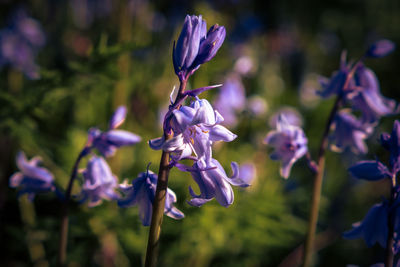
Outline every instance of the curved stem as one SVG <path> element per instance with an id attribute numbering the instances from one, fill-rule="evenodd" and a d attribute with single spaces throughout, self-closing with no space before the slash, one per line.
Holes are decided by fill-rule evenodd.
<path id="1" fill-rule="evenodd" d="M 312 199 L 310 214 L 308 229 L 308 232 L 306 237 L 305 248 L 303 256 L 303 267 L 310 266 L 312 258 L 314 247 L 314 243 L 316 231 L 318 216 L 319 206 L 321 195 L 322 184 L 325 165 L 325 152 L 328 145 L 328 136 L 332 123 L 337 112 L 339 108 L 342 96 L 340 94 L 336 99 L 333 107 L 331 111 L 321 139 L 321 141 L 317 161 L 317 168 L 314 181 Z"/>
<path id="2" fill-rule="evenodd" d="M 87 153 L 87 148 L 85 147 L 80 153 L 77 159 L 74 164 L 71 174 L 69 182 L 65 193 L 65 197 L 62 209 L 62 215 L 60 232 L 59 247 L 57 259 L 57 266 L 65 266 L 66 257 L 67 253 L 67 239 L 68 235 L 69 207 L 69 201 L 70 201 L 73 183 L 77 175 L 78 168 L 79 164 L 82 159 Z"/>
<path id="3" fill-rule="evenodd" d="M 145 261 L 145 267 L 155 267 L 157 263 L 158 252 L 159 248 L 159 242 L 164 211 L 165 203 L 165 199 L 167 191 L 169 171 L 170 171 L 169 156 L 169 152 L 163 151 L 161 157 L 158 175 L 157 187 L 153 204 L 152 218 L 150 227 Z M 164 134 L 165 140 L 169 140 L 173 137 L 173 133 L 170 127 L 169 123 L 171 114 L 173 109 L 179 108 L 179 106 L 187 96 L 184 93 L 187 84 L 187 80 L 182 80 L 180 83 L 180 87 L 176 98 L 174 102 L 171 106 L 164 120 Z"/>

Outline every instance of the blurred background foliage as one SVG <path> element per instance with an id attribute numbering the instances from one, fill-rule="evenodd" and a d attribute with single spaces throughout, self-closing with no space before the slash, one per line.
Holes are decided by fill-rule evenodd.
<path id="1" fill-rule="evenodd" d="M 178 206 L 187 216 L 181 221 L 164 218 L 159 266 L 277 266 L 290 254 L 294 257 L 305 236 L 313 177 L 302 161 L 296 163 L 288 181 L 279 177 L 279 163 L 270 161 L 262 141 L 270 127 L 268 122 L 272 114 L 282 106 L 294 106 L 302 114 L 311 152 L 314 156 L 333 100 L 321 101 L 312 93 L 318 88 L 317 75 L 329 76 L 339 65 L 340 52 L 345 48 L 352 59 L 360 57 L 369 43 L 384 37 L 400 44 L 400 2 L 395 0 L 307 1 L 220 0 L 206 1 L 87 0 L 25 1 L 0 0 L 0 28 L 6 27 L 11 14 L 18 9 L 23 9 L 41 24 L 46 37 L 46 45 L 37 53 L 36 62 L 40 67 L 40 79 L 30 80 L 11 66 L 3 66 L 0 73 L 0 236 L 1 266 L 54 266 L 57 252 L 60 210 L 60 202 L 52 194 L 38 195 L 32 204 L 24 197 L 17 199 L 16 190 L 8 188 L 8 179 L 17 169 L 14 161 L 17 150 L 24 150 L 29 157 L 41 155 L 44 165 L 54 173 L 58 185 L 65 189 L 73 163 L 86 141 L 88 128 L 95 126 L 106 129 L 109 116 L 118 105 L 127 105 L 129 112 L 124 128 L 140 135 L 144 141 L 131 148 L 123 148 L 108 162 L 121 182 L 125 178 L 133 179 L 152 162 L 150 169 L 157 172 L 160 153 L 149 148 L 145 140 L 161 136 L 160 115 L 167 107 L 170 91 L 178 82 L 173 70 L 171 56 L 173 40 L 177 39 L 186 14 L 202 14 L 209 26 L 217 23 L 227 28 L 226 41 L 214 59 L 200 68 L 191 79 L 189 87 L 194 88 L 224 82 L 236 69 L 241 58 L 251 63 L 249 69 L 239 76 L 244 85 L 246 96 L 261 99 L 261 112 L 252 112 L 253 101 L 237 114 L 237 124 L 230 129 L 239 136 L 234 142 L 215 145 L 214 153 L 228 171 L 230 161 L 255 164 L 257 174 L 252 186 L 244 190 L 235 189 L 235 203 L 226 210 L 214 200 L 200 208 L 190 207 L 186 202 L 190 197 L 187 189 L 189 185 L 196 187 L 189 174 L 172 169 L 169 185 L 178 195 Z M 382 120 L 374 135 L 368 140 L 369 155 L 358 156 L 349 152 L 328 154 L 319 222 L 317 266 L 344 266 L 348 264 L 367 266 L 382 260 L 384 252 L 380 247 L 367 248 L 363 240 L 345 241 L 340 233 L 351 228 L 351 224 L 362 219 L 370 206 L 389 194 L 386 182 L 361 182 L 349 177 L 346 169 L 357 160 L 385 156 L 377 141 L 380 132 L 390 130 L 395 116 Z M 149 228 L 141 226 L 136 208 L 122 209 L 109 202 L 93 208 L 72 204 L 68 250 L 68 266 L 140 266 L 143 262 Z M 385 96 L 400 100 L 398 64 L 400 53 L 397 51 L 386 58 L 366 61 L 380 79 L 382 91 Z M 212 101 L 218 97 L 218 89 L 201 96 Z M 75 193 L 79 192 L 79 181 L 74 188 Z"/>

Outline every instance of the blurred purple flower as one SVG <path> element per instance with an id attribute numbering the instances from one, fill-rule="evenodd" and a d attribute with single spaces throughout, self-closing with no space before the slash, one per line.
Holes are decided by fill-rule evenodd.
<path id="1" fill-rule="evenodd" d="M 249 97 L 246 104 L 247 108 L 252 114 L 256 116 L 260 116 L 264 115 L 267 111 L 268 107 L 267 103 L 264 98 L 261 97 L 257 95 L 254 95 Z"/>
<path id="2" fill-rule="evenodd" d="M 372 247 L 376 243 L 380 243 L 381 247 L 386 248 L 386 243 L 388 235 L 388 220 L 389 206 L 386 200 L 385 202 L 379 204 L 375 204 L 368 212 L 363 221 L 353 224 L 353 229 L 348 231 L 343 234 L 343 237 L 347 239 L 352 239 L 363 238 L 369 247 Z"/>
<path id="3" fill-rule="evenodd" d="M 9 23 L 6 28 L 0 30 L 0 67 L 3 65 L 9 65 L 25 74 L 28 78 L 33 79 L 39 78 L 39 68 L 35 62 L 35 57 L 39 49 L 45 45 L 45 35 L 39 23 L 35 20 L 29 17 L 24 10 L 19 9 L 12 15 Z"/>
<path id="4" fill-rule="evenodd" d="M 249 184 L 256 178 L 256 169 L 254 164 L 250 163 L 244 163 L 246 164 L 241 164 L 239 167 L 239 175 L 240 179 L 246 183 Z"/>
<path id="5" fill-rule="evenodd" d="M 88 201 L 88 206 L 93 207 L 101 204 L 103 199 L 112 200 L 118 199 L 119 195 L 115 191 L 118 185 L 117 177 L 113 175 L 109 166 L 103 157 L 93 156 L 89 161 L 86 168 L 83 173 L 84 180 L 81 192 L 79 196 L 81 203 Z"/>
<path id="6" fill-rule="evenodd" d="M 350 69 L 346 62 L 346 53 L 342 52 L 339 70 L 335 71 L 332 75 L 330 79 L 325 77 L 320 77 L 319 81 L 323 89 L 322 91 L 318 91 L 317 93 L 323 98 L 328 98 L 332 96 L 333 95 L 339 95 L 344 93 L 344 86 L 346 82 Z"/>
<path id="7" fill-rule="evenodd" d="M 89 139 L 88 143 L 93 147 L 97 149 L 103 156 L 108 157 L 113 156 L 117 148 L 124 146 L 132 145 L 140 142 L 141 138 L 137 135 L 127 131 L 121 130 L 115 130 L 124 122 L 127 112 L 126 107 L 120 105 L 117 109 L 112 116 L 109 123 L 109 127 L 107 131 L 103 132 L 97 128 L 93 128 L 89 129 Z"/>
<path id="8" fill-rule="evenodd" d="M 272 115 L 269 121 L 269 124 L 271 128 L 277 128 L 277 124 L 280 116 L 283 115 L 287 122 L 291 125 L 302 127 L 303 123 L 303 119 L 301 115 L 295 108 L 289 107 L 282 107 Z"/>
<path id="9" fill-rule="evenodd" d="M 355 83 L 354 85 L 355 89 L 352 93 L 348 94 L 347 97 L 351 102 L 353 109 L 361 111 L 362 115 L 362 121 L 368 123 L 373 123 L 379 120 L 382 116 L 394 114 L 399 113 L 396 101 L 391 99 L 386 98 L 381 95 L 380 90 L 379 82 L 374 72 L 370 69 L 362 65 L 357 68 L 354 79 Z"/>
<path id="10" fill-rule="evenodd" d="M 230 177 L 228 177 L 225 171 L 218 161 L 214 159 L 207 161 L 203 158 L 194 163 L 193 167 L 189 167 L 180 164 L 176 166 L 183 171 L 189 171 L 195 181 L 198 185 L 201 193 L 197 195 L 190 186 L 189 189 L 190 194 L 193 198 L 188 202 L 190 205 L 199 207 L 214 198 L 218 201 L 220 205 L 227 207 L 233 203 L 234 199 L 234 194 L 230 184 L 235 186 L 246 187 L 250 184 L 239 177 L 239 168 L 238 163 L 232 162 L 231 165 L 234 174 Z"/>
<path id="11" fill-rule="evenodd" d="M 208 101 L 204 99 L 198 99 L 192 102 L 190 106 L 183 106 L 173 111 L 172 128 L 175 136 L 171 139 L 166 141 L 164 137 L 153 139 L 149 141 L 149 144 L 152 149 L 158 150 L 162 149 L 168 152 L 172 152 L 171 156 L 175 162 L 185 158 L 190 158 L 194 153 L 197 159 L 202 157 L 211 158 L 211 146 L 214 141 L 222 141 L 229 142 L 235 139 L 237 136 L 224 127 L 219 124 L 223 121 L 223 117 L 216 111 L 212 107 Z"/>
<path id="12" fill-rule="evenodd" d="M 112 10 L 112 0 L 70 0 L 70 6 L 72 13 L 72 18 L 75 25 L 76 26 L 82 29 L 86 29 L 90 27 L 96 18 L 100 18 L 108 16 Z"/>
<path id="13" fill-rule="evenodd" d="M 147 172 L 140 173 L 138 177 L 132 181 L 132 185 L 128 185 L 127 182 L 119 186 L 125 197 L 118 200 L 118 205 L 124 208 L 139 205 L 139 215 L 143 225 L 145 226 L 149 226 L 151 222 L 153 201 L 154 201 L 155 194 L 157 182 L 157 175 L 151 171 L 148 170 Z M 168 216 L 175 219 L 182 219 L 184 216 L 184 214 L 172 205 L 176 203 L 177 199 L 175 193 L 171 189 L 167 188 L 167 192 L 166 196 L 165 203 L 164 213 Z"/>
<path id="14" fill-rule="evenodd" d="M 274 147 L 274 152 L 269 156 L 273 160 L 278 160 L 282 161 L 282 165 L 280 171 L 281 176 L 286 179 L 289 177 L 291 168 L 296 161 L 307 153 L 307 139 L 303 131 L 300 127 L 290 124 L 282 113 L 279 115 L 276 125 L 276 130 L 270 131 L 267 135 L 264 141 L 267 145 Z"/>
<path id="15" fill-rule="evenodd" d="M 226 32 L 224 27 L 217 24 L 213 26 L 207 31 L 206 27 L 206 22 L 203 20 L 201 15 L 197 16 L 192 15 L 192 16 L 187 15 L 181 32 L 177 42 L 173 49 L 173 61 L 175 72 L 178 76 L 180 80 L 186 80 L 194 71 L 198 69 L 200 65 L 209 61 L 213 58 L 222 44 L 225 38 Z"/>
<path id="16" fill-rule="evenodd" d="M 52 174 L 46 169 L 37 165 L 41 162 L 40 157 L 35 157 L 28 161 L 24 153 L 25 152 L 20 151 L 17 155 L 16 160 L 17 165 L 20 171 L 14 174 L 10 177 L 9 186 L 13 188 L 19 188 L 18 195 L 19 197 L 24 194 L 28 194 L 28 198 L 32 201 L 37 193 L 43 193 L 57 190 L 54 184 L 54 179 Z"/>
<path id="17" fill-rule="evenodd" d="M 220 92 L 214 104 L 216 109 L 224 118 L 223 124 L 230 126 L 235 126 L 237 123 L 236 113 L 240 112 L 245 108 L 246 102 L 245 89 L 238 75 L 230 75 L 224 83 L 220 90 Z"/>
<path id="18" fill-rule="evenodd" d="M 389 54 L 395 50 L 395 45 L 392 41 L 385 39 L 381 40 L 380 40 L 372 44 L 367 51 L 365 55 L 368 57 L 377 58 L 383 57 Z"/>
<path id="19" fill-rule="evenodd" d="M 331 137 L 332 144 L 331 149 L 336 152 L 342 152 L 345 148 L 350 147 L 355 154 L 360 153 L 364 154 L 369 150 L 364 141 L 373 131 L 373 126 L 369 124 L 363 123 L 359 120 L 353 115 L 346 110 L 342 110 L 336 114 L 334 119 L 333 126 L 334 131 Z"/>

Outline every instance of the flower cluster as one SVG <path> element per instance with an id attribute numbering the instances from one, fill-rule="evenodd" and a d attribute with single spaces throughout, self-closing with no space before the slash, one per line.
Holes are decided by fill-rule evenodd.
<path id="1" fill-rule="evenodd" d="M 384 199 L 382 203 L 376 204 L 369 210 L 363 221 L 353 225 L 353 229 L 344 233 L 344 237 L 349 239 L 364 238 L 368 246 L 372 246 L 378 242 L 382 247 L 386 248 L 387 244 L 387 240 L 390 236 L 395 239 L 395 245 L 393 249 L 396 254 L 398 251 L 399 236 L 400 230 L 400 216 L 399 203 L 400 199 L 398 194 L 399 190 L 399 186 L 397 182 L 397 175 L 400 170 L 400 122 L 396 120 L 391 134 L 385 133 L 381 135 L 381 145 L 390 152 L 390 160 L 388 166 L 378 160 L 368 161 L 362 161 L 349 168 L 349 170 L 353 177 L 370 181 L 375 181 L 383 179 L 390 179 L 392 186 L 392 194 L 389 200 Z M 392 234 L 389 231 L 389 223 L 394 230 Z"/>
<path id="2" fill-rule="evenodd" d="M 39 68 L 35 62 L 35 57 L 39 50 L 39 49 L 43 47 L 45 43 L 45 36 L 41 26 L 37 21 L 28 16 L 24 10 L 18 9 L 13 15 L 9 21 L 10 21 L 6 28 L 0 30 L 0 68 L 5 65 L 8 65 L 24 73 L 28 78 L 33 79 L 39 78 Z"/>
<path id="3" fill-rule="evenodd" d="M 180 80 L 187 80 L 189 76 L 193 74 L 201 65 L 209 61 L 214 57 L 224 41 L 226 34 L 225 28 L 217 24 L 213 25 L 207 32 L 206 22 L 203 20 L 201 15 L 197 16 L 192 15 L 192 16 L 187 15 L 181 32 L 177 42 L 173 49 L 173 63 L 176 75 L 178 76 Z"/>
<path id="4" fill-rule="evenodd" d="M 186 92 L 178 92 L 176 99 L 172 101 L 164 121 L 164 132 L 173 134 L 172 138 L 166 139 L 165 135 L 149 141 L 149 145 L 152 149 L 165 151 L 170 153 L 170 166 L 176 166 L 179 170 L 190 172 L 193 178 L 198 185 L 201 193 L 197 194 L 189 187 L 192 198 L 188 203 L 195 206 L 200 206 L 214 198 L 222 205 L 226 207 L 233 203 L 234 196 L 230 185 L 245 187 L 250 185 L 239 178 L 239 167 L 236 163 L 232 163 L 233 175 L 229 178 L 218 161 L 212 157 L 212 146 L 214 142 L 219 141 L 229 142 L 234 140 L 237 136 L 220 124 L 225 120 L 220 113 L 214 109 L 206 99 L 201 99 L 196 96 L 205 89 L 201 88 Z M 201 16 L 187 16 L 183 28 L 173 52 L 173 60 L 175 71 L 181 82 L 186 83 L 189 76 L 204 63 L 212 59 L 224 41 L 225 35 L 225 28 L 217 25 L 212 26 L 206 34 L 206 23 Z M 188 106 L 181 104 L 189 95 L 195 98 Z M 192 166 L 183 165 L 180 160 L 189 159 L 194 161 Z"/>
<path id="5" fill-rule="evenodd" d="M 390 41 L 386 40 L 382 40 L 372 44 L 361 60 L 353 64 L 348 64 L 346 60 L 346 52 L 342 53 L 340 65 L 340 69 L 332 74 L 331 79 L 321 77 L 320 82 L 323 90 L 319 92 L 321 97 L 326 98 L 336 95 L 342 104 L 347 104 L 350 109 L 345 109 L 337 113 L 334 118 L 332 125 L 333 132 L 331 136 L 332 150 L 340 152 L 347 148 L 351 148 L 354 153 L 360 153 L 365 154 L 368 150 L 363 141 L 372 134 L 374 127 L 382 116 L 395 114 L 399 112 L 396 102 L 383 96 L 380 92 L 379 82 L 374 72 L 365 66 L 363 62 L 364 58 L 369 57 L 376 58 L 385 56 L 394 50 L 394 44 Z M 351 113 L 353 111 L 361 113 L 361 116 L 357 117 Z"/>

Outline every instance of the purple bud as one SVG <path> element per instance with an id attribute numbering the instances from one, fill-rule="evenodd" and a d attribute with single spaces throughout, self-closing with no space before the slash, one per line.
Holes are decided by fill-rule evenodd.
<path id="1" fill-rule="evenodd" d="M 205 39 L 201 41 L 199 51 L 193 66 L 196 66 L 205 63 L 209 61 L 214 57 L 224 41 L 226 35 L 226 31 L 224 27 L 217 24 L 214 24 L 209 30 Z"/>
<path id="2" fill-rule="evenodd" d="M 361 161 L 349 168 L 349 172 L 351 173 L 353 177 L 360 179 L 366 179 L 364 180 L 374 181 L 379 180 L 385 178 L 390 178 L 390 173 L 386 166 L 380 162 L 378 161 Z"/>
<path id="3" fill-rule="evenodd" d="M 385 39 L 381 40 L 380 40 L 372 44 L 367 51 L 365 55 L 368 57 L 374 58 L 378 58 L 383 57 L 391 53 L 395 49 L 395 45 L 392 41 Z"/>
<path id="4" fill-rule="evenodd" d="M 127 112 L 127 110 L 125 106 L 119 106 L 113 114 L 110 120 L 109 125 L 109 129 L 114 129 L 119 127 L 125 120 Z"/>

